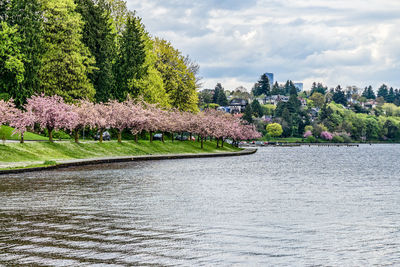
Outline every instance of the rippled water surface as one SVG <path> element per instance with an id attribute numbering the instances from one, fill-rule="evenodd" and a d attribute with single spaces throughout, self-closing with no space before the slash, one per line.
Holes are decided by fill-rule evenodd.
<path id="1" fill-rule="evenodd" d="M 400 265 L 400 145 L 366 145 L 358 147 L 320 147 L 262 148 L 254 155 L 238 157 L 158 161 L 73 168 L 62 170 L 0 177 L 0 264 L 13 265 L 33 264 L 62 266 L 91 265 L 228 265 L 328 265 L 333 266 Z"/>

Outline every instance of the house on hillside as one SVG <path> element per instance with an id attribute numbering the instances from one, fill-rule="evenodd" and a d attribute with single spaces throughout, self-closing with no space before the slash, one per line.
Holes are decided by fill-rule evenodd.
<path id="1" fill-rule="evenodd" d="M 231 113 L 242 113 L 246 107 L 248 103 L 248 101 L 243 99 L 235 98 L 236 99 L 232 99 L 229 104 L 229 108 Z"/>
<path id="2" fill-rule="evenodd" d="M 273 96 L 269 96 L 265 98 L 264 104 L 271 104 L 276 105 L 280 102 L 287 102 L 289 101 L 289 97 L 288 96 L 280 95 L 271 95 Z"/>

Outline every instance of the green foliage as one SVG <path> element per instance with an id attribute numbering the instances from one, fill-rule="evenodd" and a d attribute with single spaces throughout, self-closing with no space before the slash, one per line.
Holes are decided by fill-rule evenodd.
<path id="1" fill-rule="evenodd" d="M 262 74 L 259 81 L 258 82 L 255 86 L 253 91 L 253 95 L 258 96 L 263 94 L 267 96 L 271 95 L 271 91 L 270 84 L 269 80 L 266 74 Z"/>
<path id="2" fill-rule="evenodd" d="M 154 43 L 154 47 L 157 58 L 155 65 L 156 69 L 161 75 L 163 83 L 168 99 L 169 104 L 174 107 L 184 111 L 197 111 L 198 109 L 197 105 L 198 99 L 196 90 L 197 88 L 197 81 L 195 71 L 186 65 L 186 60 L 177 49 L 173 48 L 170 42 L 162 39 L 156 38 Z"/>
<path id="3" fill-rule="evenodd" d="M 334 143 L 344 143 L 344 138 L 338 135 L 334 135 L 336 136 L 333 136 L 332 141 Z"/>
<path id="4" fill-rule="evenodd" d="M 22 40 L 18 32 L 18 26 L 10 26 L 5 22 L 0 22 L 0 71 L 1 75 L 0 84 L 0 93 L 13 97 L 19 96 L 17 92 L 19 92 L 19 88 L 21 88 L 24 81 L 25 68 L 24 65 L 25 56 L 21 50 Z"/>
<path id="5" fill-rule="evenodd" d="M 318 92 L 314 92 L 310 97 L 309 99 L 312 100 L 315 107 L 322 108 L 325 102 L 325 100 L 324 95 Z"/>
<path id="6" fill-rule="evenodd" d="M 215 103 L 221 106 L 226 106 L 228 105 L 228 101 L 226 96 L 225 93 L 224 89 L 220 83 L 217 83 L 216 87 L 215 85 L 214 93 L 212 97 L 213 104 L 214 103 Z"/>
<path id="7" fill-rule="evenodd" d="M 20 106 L 25 103 L 27 98 L 40 91 L 40 87 L 39 70 L 41 66 L 41 61 L 44 50 L 43 35 L 42 29 L 43 23 L 42 9 L 39 0 L 14 0 L 9 2 L 9 7 L 6 13 L 7 21 L 10 25 L 18 27 L 17 37 L 22 38 L 17 47 L 24 56 L 23 60 L 24 70 L 24 80 L 16 87 L 14 87 L 12 91 L 9 91 L 9 95 L 14 99 L 16 105 Z"/>
<path id="8" fill-rule="evenodd" d="M 82 43 L 82 31 L 83 23 L 80 14 L 75 11 L 76 6 L 72 0 L 42 0 L 43 5 L 45 48 L 46 50 L 43 56 L 41 70 L 40 68 L 41 87 L 44 92 L 49 95 L 60 95 L 67 101 L 71 102 L 75 99 L 83 99 L 81 98 L 93 99 L 95 94 L 93 86 L 87 76 L 94 70 L 95 59 L 91 56 L 89 49 Z"/>
<path id="9" fill-rule="evenodd" d="M 307 141 L 305 142 L 312 143 L 316 143 L 317 141 L 317 139 L 313 136 L 308 136 L 305 140 Z"/>
<path id="10" fill-rule="evenodd" d="M 245 108 L 244 113 L 242 119 L 246 121 L 250 124 L 251 123 L 253 123 L 253 119 L 252 116 L 253 112 L 251 106 L 252 105 L 247 105 Z"/>
<path id="11" fill-rule="evenodd" d="M 134 98 L 137 98 L 141 93 L 140 88 L 135 81 L 141 80 L 147 71 L 147 67 L 145 66 L 146 54 L 143 26 L 140 18 L 133 14 L 128 16 L 128 18 L 120 40 L 120 49 L 115 67 L 116 72 L 117 84 L 113 95 L 117 99 L 121 101 L 125 100 L 128 94 Z"/>
<path id="12" fill-rule="evenodd" d="M 99 1 L 96 6 L 92 0 L 75 0 L 77 6 L 76 11 L 80 13 L 84 23 L 83 32 L 83 42 L 89 49 L 96 62 L 93 73 L 89 73 L 88 76 L 96 91 L 95 98 L 96 102 L 107 102 L 112 97 L 112 93 L 115 87 L 115 79 L 113 71 L 113 62 L 115 61 L 117 49 L 116 38 L 113 27 L 109 9 L 104 1 Z"/>
<path id="13" fill-rule="evenodd" d="M 280 124 L 276 123 L 272 123 L 267 125 L 266 129 L 268 133 L 269 134 L 273 137 L 278 137 L 282 135 L 283 131 L 282 126 Z"/>
<path id="14" fill-rule="evenodd" d="M 260 104 L 258 100 L 256 98 L 251 104 L 251 106 L 253 113 L 256 117 L 262 117 L 264 114 L 263 109 Z"/>

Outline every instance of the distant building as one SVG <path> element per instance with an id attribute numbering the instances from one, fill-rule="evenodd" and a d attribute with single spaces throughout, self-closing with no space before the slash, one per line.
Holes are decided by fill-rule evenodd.
<path id="1" fill-rule="evenodd" d="M 248 103 L 247 100 L 236 98 L 230 101 L 229 108 L 231 113 L 242 113 L 246 107 Z"/>
<path id="2" fill-rule="evenodd" d="M 265 73 L 265 74 L 268 78 L 270 85 L 271 89 L 274 83 L 274 74 L 272 73 Z"/>
<path id="3" fill-rule="evenodd" d="M 295 83 L 294 84 L 294 85 L 296 88 L 298 92 L 303 91 L 303 83 L 299 82 Z"/>

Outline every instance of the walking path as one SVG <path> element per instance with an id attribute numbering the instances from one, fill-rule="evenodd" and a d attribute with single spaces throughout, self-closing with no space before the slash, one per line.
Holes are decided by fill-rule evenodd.
<path id="1" fill-rule="evenodd" d="M 247 148 L 241 151 L 233 152 L 202 153 L 173 154 L 155 155 L 127 156 L 115 157 L 88 158 L 86 159 L 57 160 L 53 161 L 57 163 L 57 165 L 39 167 L 25 168 L 24 167 L 43 164 L 43 161 L 37 162 L 20 162 L 0 163 L 0 168 L 17 168 L 19 167 L 23 169 L 16 169 L 0 170 L 0 175 L 5 174 L 18 173 L 34 171 L 40 171 L 50 169 L 66 168 L 67 167 L 89 165 L 110 163 L 117 162 L 142 161 L 155 160 L 177 159 L 194 158 L 217 157 L 239 156 L 252 154 L 256 153 L 257 149 L 251 148 Z"/>

